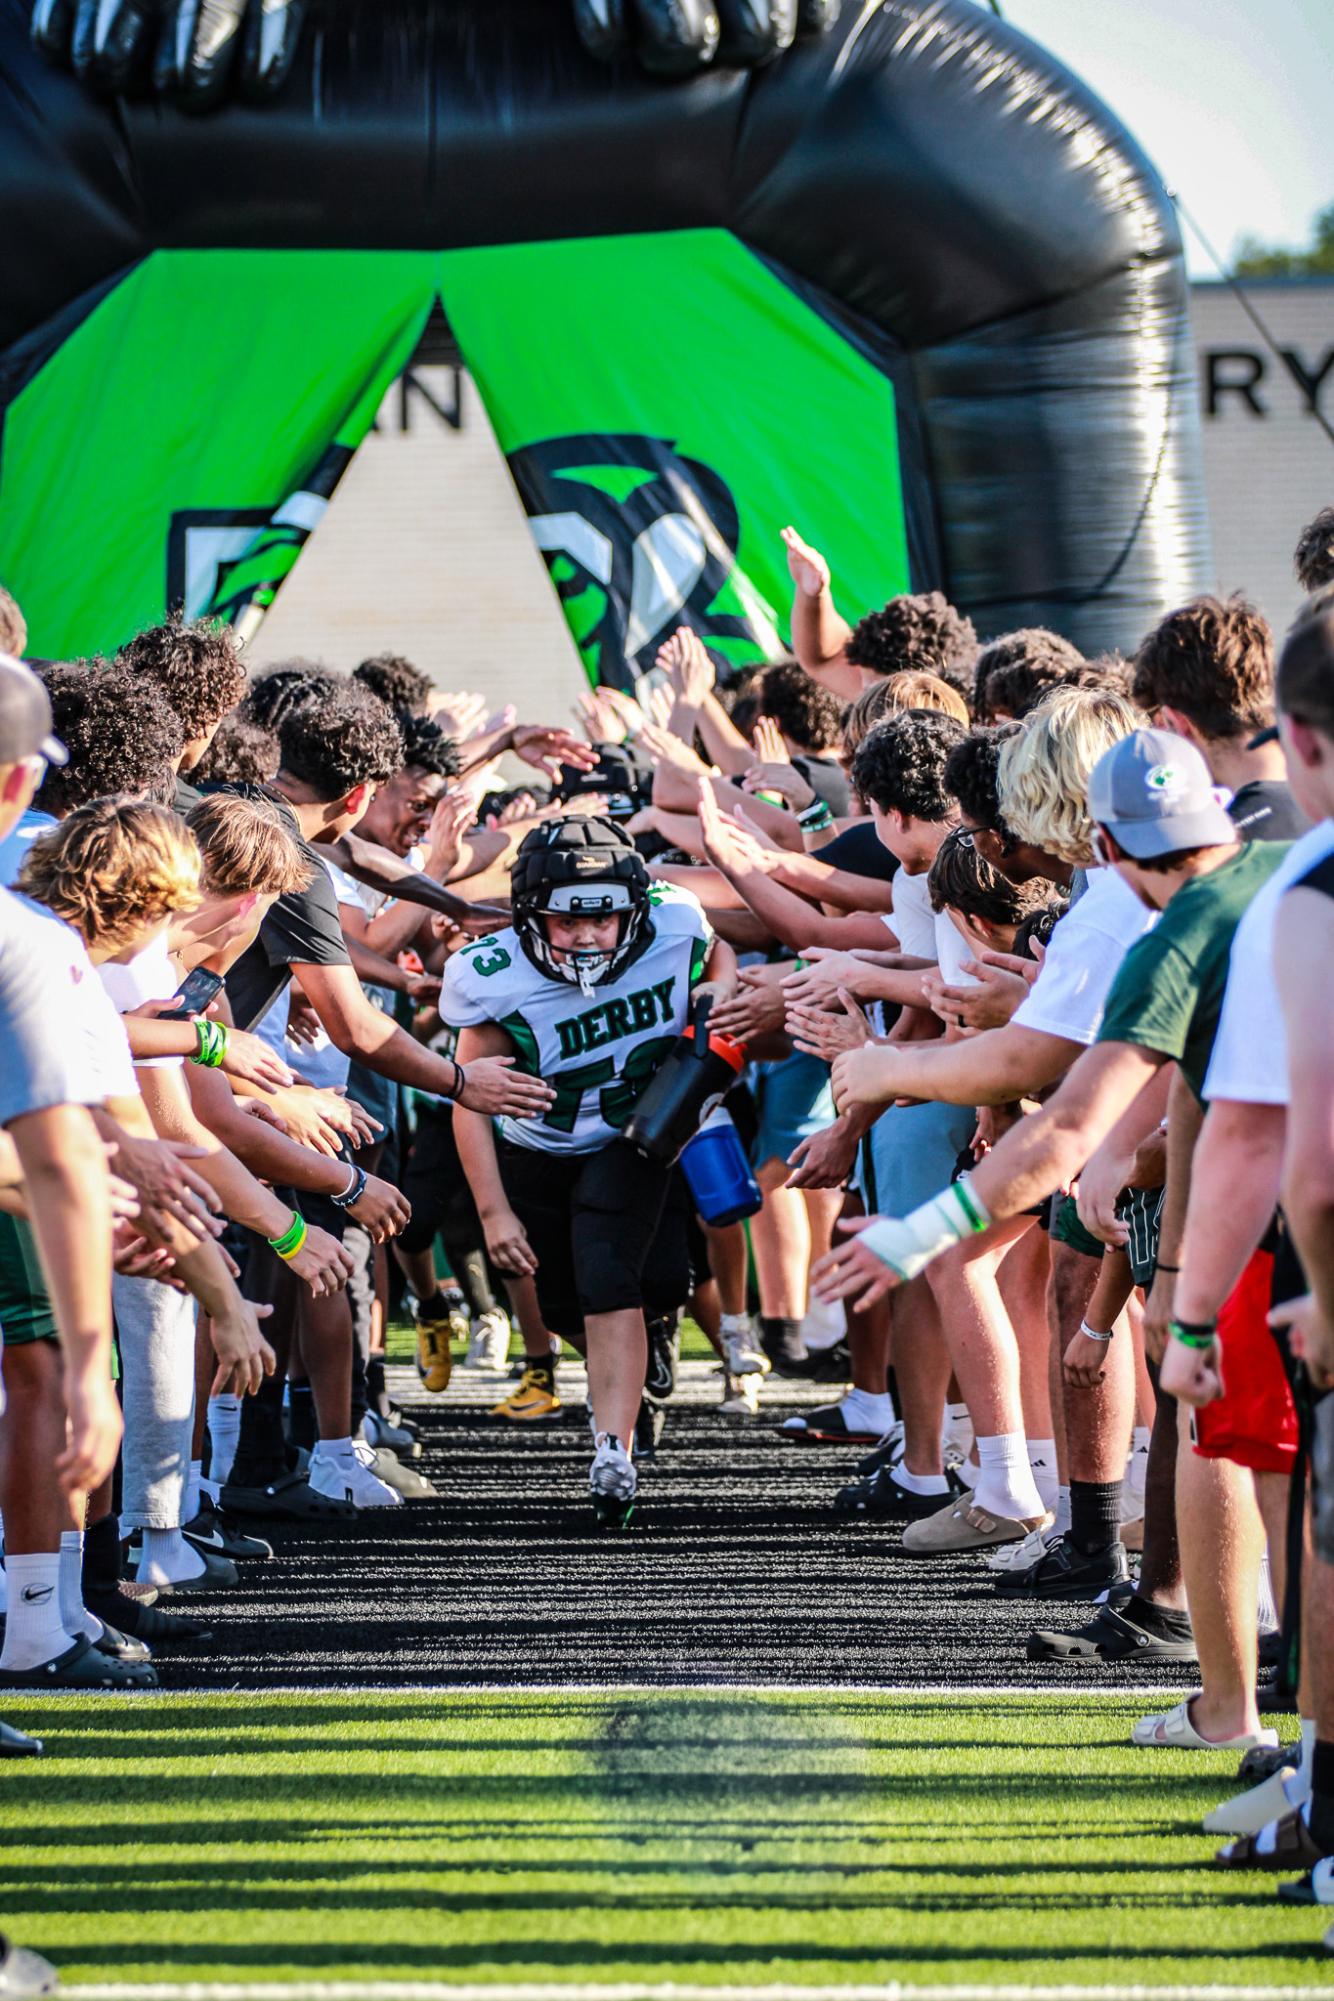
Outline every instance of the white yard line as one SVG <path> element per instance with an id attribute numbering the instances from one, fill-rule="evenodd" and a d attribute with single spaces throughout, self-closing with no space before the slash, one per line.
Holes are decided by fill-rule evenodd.
<path id="1" fill-rule="evenodd" d="M 600 1696 L 727 1695 L 789 1698 L 810 1695 L 936 1699 L 944 1697 L 1019 1700 L 1083 1697 L 1134 1699 L 1148 1709 L 1161 1700 L 1180 1700 L 1180 1689 L 1080 1683 L 1035 1686 L 947 1684 L 866 1685 L 841 1682 L 757 1683 L 742 1681 L 699 1681 L 687 1684 L 612 1682 L 521 1683 L 498 1678 L 473 1682 L 284 1684 L 267 1684 L 254 1689 L 220 1687 L 208 1690 L 148 1689 L 123 1697 L 139 1707 L 156 1699 L 207 1700 L 221 1696 L 258 1703 L 273 1698 L 328 1696 L 353 1700 L 375 1696 L 427 1695 L 440 1698 L 503 1694 L 518 1696 Z M 87 1689 L 40 1688 L 31 1692 L 44 1703 L 70 1696 L 86 1699 Z M 873 1990 L 880 1997 L 893 1990 Z"/>
<path id="2" fill-rule="evenodd" d="M 577 1981 L 535 1983 L 302 1981 L 288 1983 L 68 1984 L 66 1991 L 86 2001 L 304 2001 L 472 2001 L 1035 2001 L 1192 2001 L 1308 2001 L 1311 1996 L 1332 1991 L 1326 1982 L 1306 1986 L 1202 1985 L 946 1984 L 910 1985 L 902 1983 L 826 1985 L 777 1982 L 753 1986 L 646 1982 L 606 1984 Z"/>

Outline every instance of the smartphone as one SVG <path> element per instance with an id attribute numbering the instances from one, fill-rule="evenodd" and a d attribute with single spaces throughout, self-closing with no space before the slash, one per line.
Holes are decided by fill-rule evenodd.
<path id="1" fill-rule="evenodd" d="M 174 996 L 177 1005 L 161 1014 L 160 1019 L 183 1019 L 202 1014 L 216 997 L 224 983 L 221 976 L 200 967 L 190 973 Z"/>

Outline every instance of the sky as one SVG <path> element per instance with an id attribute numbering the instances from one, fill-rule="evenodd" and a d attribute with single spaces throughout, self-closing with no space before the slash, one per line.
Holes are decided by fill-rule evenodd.
<path id="1" fill-rule="evenodd" d="M 1297 247 L 1309 240 L 1314 213 L 1334 200 L 1334 146 L 1330 146 L 1334 82 L 1334 0 L 1115 0 L 998 0 L 1004 17 L 1058 56 L 1117 113 L 1227 262 L 1244 233 Z M 1183 222 L 1188 266 L 1194 278 L 1217 275 L 1212 262 Z"/>

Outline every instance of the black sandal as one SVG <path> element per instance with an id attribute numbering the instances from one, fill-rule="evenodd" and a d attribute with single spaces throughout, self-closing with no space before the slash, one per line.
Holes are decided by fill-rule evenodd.
<path id="1" fill-rule="evenodd" d="M 1272 1848 L 1261 1850 L 1257 1846 L 1262 1830 L 1254 1834 L 1237 1837 L 1216 1853 L 1214 1860 L 1217 1866 L 1225 1868 L 1266 1870 L 1311 1869 L 1324 1855 L 1314 1842 L 1301 1810 L 1297 1809 L 1282 1817 L 1275 1823 L 1275 1840 Z"/>
<path id="2" fill-rule="evenodd" d="M 1070 1633 L 1040 1630 L 1029 1635 L 1026 1651 L 1028 1659 L 1108 1662 L 1166 1660 L 1193 1662 L 1197 1657 L 1192 1635 L 1176 1640 L 1147 1630 L 1110 1603 L 1099 1607 L 1092 1621 Z"/>
<path id="3" fill-rule="evenodd" d="M 92 1641 L 80 1638 L 59 1655 L 31 1669 L 0 1671 L 0 1687 L 33 1691 L 51 1687 L 120 1690 L 153 1688 L 159 1686 L 157 1673 L 151 1665 L 124 1662 L 101 1653 Z"/>

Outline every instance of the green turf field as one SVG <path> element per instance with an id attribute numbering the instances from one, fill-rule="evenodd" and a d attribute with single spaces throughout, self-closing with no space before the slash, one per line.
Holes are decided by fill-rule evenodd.
<path id="1" fill-rule="evenodd" d="M 2 1928 L 55 1958 L 68 1982 L 374 1980 L 653 1983 L 1309 1984 L 1334 1989 L 1334 1959 L 1317 1950 L 1330 1913 L 1280 1906 L 1268 1878 L 1210 1871 L 1198 1817 L 1229 1790 L 1235 1757 L 1128 1749 L 1125 1735 L 1144 1698 L 504 1691 L 477 1693 L 48 1700 L 11 1713 L 49 1741 L 45 1761 L 0 1766 Z"/>

